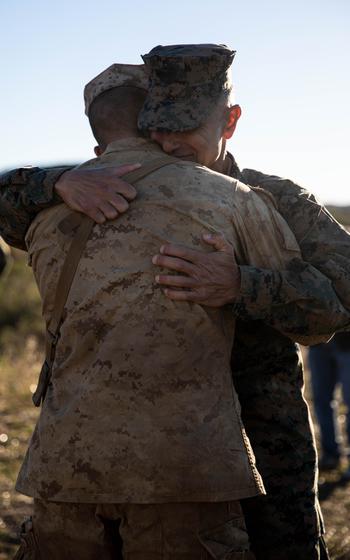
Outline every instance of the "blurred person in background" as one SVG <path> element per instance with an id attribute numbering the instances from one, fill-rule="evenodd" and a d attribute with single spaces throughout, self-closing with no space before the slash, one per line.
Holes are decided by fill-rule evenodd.
<path id="1" fill-rule="evenodd" d="M 343 401 L 346 407 L 345 426 L 345 431 L 347 439 L 347 452 L 348 462 L 347 469 L 344 475 L 350 478 L 350 452 L 349 448 L 350 442 L 350 332 L 337 333 L 328 344 L 322 343 L 309 348 L 309 363 L 311 374 L 311 381 L 314 405 L 316 415 L 320 430 L 321 457 L 319 462 L 320 470 L 331 470 L 339 467 L 342 455 L 338 422 L 338 404 L 335 397 L 335 392 L 338 386 L 341 386 Z"/>

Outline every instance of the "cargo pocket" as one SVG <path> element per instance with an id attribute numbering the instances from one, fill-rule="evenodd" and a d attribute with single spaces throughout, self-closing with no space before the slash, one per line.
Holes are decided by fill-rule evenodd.
<path id="1" fill-rule="evenodd" d="M 213 559 L 218 560 L 254 560 L 255 557 L 250 550 L 249 539 L 247 532 L 242 526 L 242 518 L 238 517 L 230 520 L 223 524 L 205 531 L 201 531 L 198 535 L 199 541 Z"/>
<path id="2" fill-rule="evenodd" d="M 21 543 L 19 548 L 13 559 L 14 560 L 40 560 L 39 550 L 33 529 L 33 525 L 31 516 L 22 523 L 21 528 L 20 539 L 21 537 Z"/>

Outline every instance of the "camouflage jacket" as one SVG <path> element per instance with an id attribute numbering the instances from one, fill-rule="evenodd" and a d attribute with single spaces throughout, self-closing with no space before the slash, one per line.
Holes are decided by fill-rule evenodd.
<path id="1" fill-rule="evenodd" d="M 247 169 L 240 171 L 231 155 L 232 162 L 230 175 L 249 185 L 262 188 L 274 196 L 278 210 L 294 233 L 302 251 L 303 261 L 296 261 L 288 270 L 276 271 L 248 266 L 241 267 L 241 293 L 234 306 L 235 314 L 245 320 L 262 320 L 279 331 L 302 335 L 315 334 L 323 335 L 347 328 L 350 322 L 350 236 L 318 202 L 308 191 L 288 180 Z M 55 182 L 70 167 L 42 169 L 37 167 L 17 169 L 0 176 L 0 233 L 9 244 L 25 250 L 24 236 L 35 215 L 43 209 L 61 201 L 54 189 Z"/>
<path id="2" fill-rule="evenodd" d="M 293 262 L 291 267 L 287 270 L 276 272 L 241 266 L 242 288 L 240 298 L 236 300 L 234 307 L 235 312 L 242 320 L 260 320 L 281 331 L 284 324 L 290 323 L 287 330 L 295 334 L 320 333 L 327 332 L 327 313 L 335 330 L 344 330 L 350 328 L 350 235 L 317 200 L 311 193 L 289 180 L 248 169 L 239 170 L 231 154 L 232 162 L 230 175 L 251 186 L 263 194 L 265 190 L 273 196 L 280 214 L 284 217 L 295 236 L 302 251 L 303 261 Z M 306 310 L 308 306 L 314 311 L 311 322 Z M 305 302 L 303 306 L 294 304 L 301 299 Z M 260 305 L 268 299 L 271 305 Z"/>
<path id="3" fill-rule="evenodd" d="M 155 283 L 151 256 L 163 242 L 189 243 L 192 248 L 202 248 L 201 232 L 222 231 L 238 250 L 238 261 L 271 268 L 282 268 L 292 259 L 299 258 L 300 251 L 293 235 L 270 201 L 265 202 L 244 184 L 192 163 L 178 160 L 137 182 L 138 196 L 127 213 L 116 220 L 95 226 L 84 251 L 67 301 L 50 384 L 16 488 L 27 494 L 60 501 L 113 502 L 219 501 L 244 498 L 262 493 L 263 487 L 254 464 L 253 453 L 240 420 L 240 407 L 232 383 L 230 356 L 234 334 L 234 318 L 229 307 L 211 309 L 169 300 Z M 45 320 L 49 323 L 54 305 L 57 281 L 74 229 L 67 230 L 67 223 L 74 213 L 62 204 L 41 212 L 31 224 L 26 239 L 34 272 L 42 298 Z M 112 166 L 129 162 L 149 162 L 162 155 L 159 147 L 147 140 L 129 138 L 111 143 L 102 156 L 86 165 Z"/>

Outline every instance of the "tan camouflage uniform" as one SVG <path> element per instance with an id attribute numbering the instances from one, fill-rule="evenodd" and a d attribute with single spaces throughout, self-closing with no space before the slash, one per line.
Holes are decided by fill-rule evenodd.
<path id="1" fill-rule="evenodd" d="M 14 560 L 166 560 L 210 560 L 214 558 L 232 560 L 254 560 L 254 556 L 248 551 L 249 542 L 239 502 L 232 502 L 152 504 L 88 504 L 44 501 L 35 499 L 33 521 L 28 520 L 22 527 L 22 546 Z"/>
<path id="2" fill-rule="evenodd" d="M 151 256 L 162 242 L 192 240 L 192 247 L 200 247 L 202 231 L 223 231 L 238 249 L 238 258 L 253 265 L 283 268 L 290 259 L 299 257 L 299 250 L 294 238 L 278 214 L 245 186 L 194 164 L 179 161 L 138 182 L 138 197 L 129 212 L 118 220 L 95 226 L 81 261 L 67 303 L 50 386 L 17 483 L 17 491 L 36 497 L 35 519 L 40 520 L 40 504 L 47 501 L 80 504 L 132 504 L 165 504 L 177 502 L 226 502 L 263 493 L 263 486 L 254 464 L 252 452 L 240 421 L 240 408 L 232 386 L 229 356 L 235 327 L 230 309 L 205 309 L 200 306 L 176 304 L 165 299 L 159 287 L 155 285 Z M 64 204 L 40 213 L 30 227 L 26 238 L 30 258 L 43 301 L 44 317 L 49 321 L 54 304 L 55 285 L 71 238 L 66 226 L 72 213 Z M 85 165 L 111 166 L 128 162 L 143 162 L 158 158 L 162 150 L 147 140 L 130 138 L 111 143 L 102 157 Z M 120 516 L 120 506 L 108 519 Z M 43 530 L 38 522 L 39 541 Z M 211 528 L 219 524 L 216 518 Z"/>
<path id="3" fill-rule="evenodd" d="M 151 257 L 162 242 L 177 241 L 201 248 L 201 231 L 224 231 L 238 250 L 238 260 L 262 267 L 284 268 L 286 262 L 299 256 L 298 245 L 273 207 L 267 207 L 258 196 L 243 185 L 194 164 L 180 161 L 156 172 L 138 182 L 138 197 L 127 214 L 116 221 L 94 227 L 66 305 L 66 316 L 57 348 L 53 379 L 17 485 L 18 490 L 36 497 L 62 501 L 151 503 L 173 501 L 212 501 L 237 499 L 262 492 L 261 481 L 246 453 L 246 443 L 242 439 L 238 408 L 231 386 L 228 356 L 233 341 L 234 323 L 230 309 L 207 310 L 197 305 L 182 305 L 166 299 L 155 284 Z M 29 228 L 26 240 L 33 269 L 42 296 L 44 316 L 48 322 L 54 304 L 55 284 L 71 237 L 61 231 L 71 211 L 64 204 L 40 213 Z M 111 143 L 102 157 L 86 164 L 111 166 L 128 162 L 145 162 L 160 156 L 161 149 L 149 141 L 131 138 Z M 119 410 L 116 418 L 112 413 L 116 406 Z M 194 463 L 195 469 L 192 476 L 189 470 Z"/>

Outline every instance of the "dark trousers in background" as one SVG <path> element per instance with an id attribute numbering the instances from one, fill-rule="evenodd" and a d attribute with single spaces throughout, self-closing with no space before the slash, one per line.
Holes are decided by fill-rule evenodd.
<path id="1" fill-rule="evenodd" d="M 337 385 L 341 385 L 343 400 L 347 408 L 346 419 L 346 431 L 348 440 L 347 444 L 350 444 L 350 350 L 343 349 L 339 348 L 337 342 L 333 339 L 330 343 L 317 345 L 309 349 L 309 362 L 311 373 L 311 379 L 315 412 L 320 429 L 321 441 L 321 447 L 323 455 L 338 458 L 341 454 L 339 433 L 338 428 L 337 407 L 334 401 L 335 390 Z"/>

